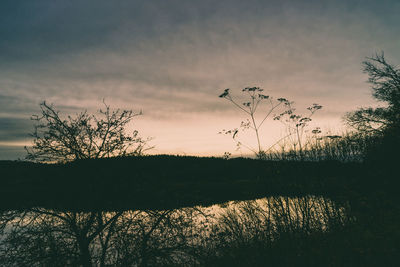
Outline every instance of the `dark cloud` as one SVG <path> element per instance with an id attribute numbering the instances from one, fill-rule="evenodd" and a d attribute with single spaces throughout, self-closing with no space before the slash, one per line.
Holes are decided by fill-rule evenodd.
<path id="1" fill-rule="evenodd" d="M 7 1 L 3 3 L 0 15 L 1 20 L 0 33 L 2 37 L 0 47 L 3 52 L 1 56 L 14 60 L 39 60 L 43 57 L 56 56 L 63 54 L 72 54 L 83 50 L 106 46 L 118 48 L 119 44 L 127 39 L 136 40 L 172 31 L 180 25 L 197 19 L 203 20 L 222 8 L 221 2 L 205 1 L 200 4 L 192 4 L 187 1 L 149 1 L 145 0 L 127 1 L 115 1 L 99 0 L 95 2 L 91 1 L 47 1 L 39 0 L 37 1 Z M 124 34 L 116 40 L 113 38 L 116 33 Z"/>
<path id="2" fill-rule="evenodd" d="M 25 140 L 29 138 L 29 134 L 32 130 L 33 128 L 32 123 L 29 119 L 7 118 L 0 118 L 0 126 L 1 124 L 0 133 L 0 143 L 2 143 L 12 141 L 18 141 Z"/>
<path id="3" fill-rule="evenodd" d="M 149 39 L 156 41 L 158 36 L 172 34 L 185 25 L 192 25 L 194 30 L 203 28 L 204 24 L 211 22 L 220 24 L 226 22 L 231 25 L 243 23 L 262 18 L 281 17 L 280 27 L 284 27 L 289 25 L 291 21 L 304 17 L 315 18 L 322 16 L 327 16 L 333 19 L 338 16 L 352 15 L 356 21 L 360 13 L 368 15 L 370 19 L 380 19 L 386 27 L 396 28 L 398 21 L 396 10 L 399 6 L 398 1 L 245 1 L 184 1 L 180 0 L 160 1 L 137 0 L 133 1 L 110 1 L 106 0 L 88 1 L 36 0 L 38 1 L 3 1 L 0 13 L 0 33 L 2 37 L 0 43 L 0 59 L 12 61 L 42 60 L 51 57 L 57 57 L 65 54 L 70 55 L 95 48 L 118 49 L 126 42 L 139 42 Z M 255 24 L 253 28 L 263 27 Z"/>

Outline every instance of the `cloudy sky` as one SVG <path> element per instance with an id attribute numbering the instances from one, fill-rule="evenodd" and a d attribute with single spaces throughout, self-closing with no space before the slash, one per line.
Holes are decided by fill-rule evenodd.
<path id="1" fill-rule="evenodd" d="M 102 0 L 90 1 L 54 1 L 1 1 L 0 16 L 0 159 L 15 159 L 23 156 L 22 146 L 31 142 L 28 134 L 33 128 L 29 117 L 39 112 L 39 103 L 44 100 L 53 104 L 65 114 L 73 114 L 86 109 L 92 113 L 101 107 L 103 97 L 111 107 L 143 110 L 144 115 L 135 119 L 132 129 L 138 129 L 142 136 L 153 136 L 154 153 L 221 156 L 225 151 L 234 151 L 236 145 L 230 138 L 218 134 L 219 130 L 237 127 L 245 117 L 228 102 L 217 97 L 226 88 L 230 88 L 233 94 L 239 96 L 242 88 L 248 86 L 260 86 L 271 96 L 287 98 L 294 101 L 300 114 L 310 103 L 319 103 L 325 107 L 314 117 L 314 122 L 329 131 L 342 130 L 342 115 L 358 107 L 374 104 L 361 64 L 365 58 L 383 50 L 389 63 L 400 64 L 400 0 L 318 1 L 234 1 L 145 0 L 119 1 Z M 263 142 L 268 145 L 281 134 L 283 129 L 279 124 L 268 123 L 263 131 Z"/>

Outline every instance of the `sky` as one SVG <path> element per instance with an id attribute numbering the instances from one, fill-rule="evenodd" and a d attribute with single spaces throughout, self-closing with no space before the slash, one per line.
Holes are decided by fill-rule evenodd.
<path id="1" fill-rule="evenodd" d="M 237 127 L 247 117 L 229 102 L 217 97 L 226 88 L 230 88 L 233 96 L 240 98 L 242 88 L 257 86 L 265 89 L 265 93 L 275 98 L 284 97 L 295 102 L 297 112 L 306 114 L 306 107 L 315 102 L 324 107 L 313 118 L 313 123 L 330 132 L 345 130 L 342 118 L 345 113 L 362 106 L 375 105 L 361 62 L 383 50 L 389 63 L 400 65 L 400 1 L 341 0 L 329 1 L 295 1 L 185 0 L 144 1 L 74 0 L 67 1 L 51 0 L 24 1 L 6 0 L 1 2 L 0 15 L 0 159 L 24 158 L 23 146 L 31 144 L 32 122 L 29 117 L 40 112 L 39 104 L 44 100 L 52 104 L 64 114 L 75 114 L 84 110 L 95 113 L 102 105 L 103 98 L 112 108 L 143 110 L 143 116 L 136 117 L 128 130 L 137 129 L 142 137 L 152 137 L 151 145 L 155 147 L 150 153 L 208 156 L 220 156 L 227 152 L 244 155 L 249 151 L 235 151 L 236 146 L 232 139 L 217 132 Z M 270 121 L 262 130 L 262 142 L 266 147 L 282 135 L 284 130 L 279 122 Z M 254 137 L 249 133 L 243 137 L 249 145 L 254 145 Z"/>

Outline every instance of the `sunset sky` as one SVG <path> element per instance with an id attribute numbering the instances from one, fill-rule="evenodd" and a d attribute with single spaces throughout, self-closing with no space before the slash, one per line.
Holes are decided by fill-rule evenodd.
<path id="1" fill-rule="evenodd" d="M 108 0 L 80 1 L 8 1 L 0 3 L 0 159 L 14 159 L 24 156 L 23 145 L 30 145 L 29 133 L 33 129 L 30 115 L 39 113 L 39 103 L 44 100 L 53 104 L 65 114 L 74 114 L 83 110 L 94 112 L 101 107 L 103 98 L 113 108 L 123 108 L 143 111 L 143 116 L 135 118 L 132 128 L 139 130 L 140 135 L 153 137 L 151 144 L 155 146 L 151 153 L 222 156 L 225 151 L 235 153 L 235 144 L 230 138 L 218 134 L 222 129 L 236 128 L 245 117 L 227 101 L 217 97 L 226 88 L 230 88 L 233 95 L 239 96 L 244 86 L 259 86 L 265 89 L 265 93 L 275 97 L 284 97 L 294 101 L 298 112 L 305 113 L 305 108 L 312 103 L 322 104 L 323 108 L 315 116 L 314 123 L 327 131 L 343 131 L 342 115 L 361 106 L 374 105 L 366 74 L 362 73 L 361 61 L 383 50 L 389 63 L 400 64 L 400 0 L 322 1 L 280 1 L 222 0 L 180 1 L 174 0 L 112 1 Z M 283 128 L 278 122 L 266 124 L 262 136 L 266 147 L 282 134 Z"/>

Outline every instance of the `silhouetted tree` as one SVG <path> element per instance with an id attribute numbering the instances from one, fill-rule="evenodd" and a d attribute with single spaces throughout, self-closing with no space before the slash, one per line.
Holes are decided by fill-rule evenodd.
<path id="1" fill-rule="evenodd" d="M 397 67 L 386 62 L 383 51 L 381 54 L 377 54 L 363 62 L 364 70 L 369 76 L 368 82 L 372 85 L 372 94 L 375 99 L 381 102 L 384 102 L 385 106 L 375 108 L 371 107 L 365 108 L 361 108 L 353 112 L 348 113 L 345 118 L 349 125 L 357 129 L 359 133 L 367 135 L 370 143 L 366 151 L 366 160 L 376 162 L 388 166 L 397 167 L 398 159 L 398 152 L 400 148 L 400 69 Z"/>
<path id="2" fill-rule="evenodd" d="M 370 107 L 366 108 L 361 108 L 346 115 L 346 121 L 351 126 L 362 132 L 369 133 L 381 133 L 387 129 L 394 126 L 398 127 L 400 120 L 400 69 L 395 66 L 390 64 L 385 59 L 383 51 L 381 54 L 377 54 L 363 62 L 363 71 L 369 75 L 368 81 L 372 86 L 372 95 L 377 100 L 385 103 L 386 107 L 380 107 L 374 108 Z"/>
<path id="3" fill-rule="evenodd" d="M 136 113 L 131 110 L 111 110 L 109 106 L 104 103 L 106 109 L 100 109 L 98 116 L 89 114 L 85 111 L 78 114 L 75 117 L 69 116 L 62 118 L 59 111 L 52 105 L 42 102 L 40 105 L 41 111 L 41 115 L 33 115 L 31 119 L 37 123 L 34 126 L 34 132 L 30 135 L 34 138 L 32 148 L 25 147 L 28 154 L 25 159 L 41 162 L 64 162 L 78 159 L 99 158 L 118 156 L 141 155 L 143 151 L 149 149 L 146 145 L 149 139 L 143 139 L 137 135 L 139 131 L 135 130 L 130 134 L 126 134 L 126 126 L 133 118 L 142 114 L 141 112 Z"/>

